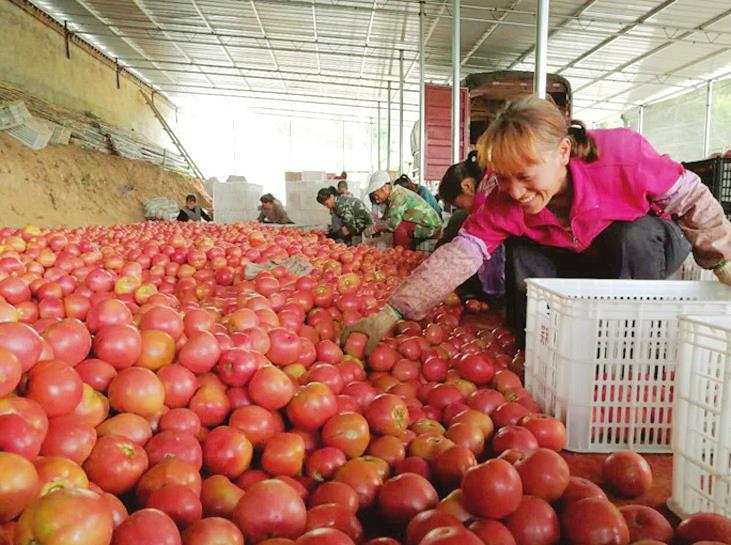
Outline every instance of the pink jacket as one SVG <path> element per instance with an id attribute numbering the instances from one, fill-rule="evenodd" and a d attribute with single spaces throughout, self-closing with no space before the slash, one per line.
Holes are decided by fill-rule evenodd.
<path id="1" fill-rule="evenodd" d="M 471 215 L 463 226 L 464 232 L 483 240 L 489 253 L 510 236 L 524 236 L 544 245 L 566 248 L 579 252 L 584 251 L 599 234 L 615 221 L 632 221 L 647 215 L 654 201 L 669 190 L 683 172 L 683 167 L 665 155 L 660 156 L 640 134 L 627 129 L 590 131 L 600 151 L 600 159 L 589 164 L 573 158 L 569 164 L 574 194 L 574 198 L 570 213 L 570 232 L 565 229 L 551 211 L 546 208 L 536 215 L 526 215 L 517 202 L 504 193 L 493 191 L 480 211 Z"/>
<path id="2" fill-rule="evenodd" d="M 615 221 L 632 221 L 650 213 L 673 217 L 692 246 L 696 262 L 704 268 L 713 268 L 723 260 L 731 260 L 731 226 L 720 205 L 696 175 L 665 155 L 660 156 L 640 134 L 628 129 L 590 131 L 598 146 L 600 158 L 592 164 L 573 159 L 569 163 L 574 193 L 574 199 L 569 216 L 570 230 L 564 228 L 552 212 L 546 209 L 535 215 L 526 215 L 520 206 L 500 191 L 491 191 L 481 209 L 468 217 L 458 237 L 438 249 L 414 271 L 408 280 L 402 283 L 391 298 L 390 304 L 409 319 L 422 319 L 429 309 L 443 300 L 446 295 L 472 275 L 501 243 L 510 236 L 526 236 L 542 244 L 570 249 L 580 253 L 590 246 L 595 237 Z"/>

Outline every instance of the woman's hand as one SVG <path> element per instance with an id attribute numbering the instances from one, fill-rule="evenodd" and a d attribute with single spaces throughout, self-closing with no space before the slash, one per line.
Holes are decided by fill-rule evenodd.
<path id="1" fill-rule="evenodd" d="M 368 356 L 377 345 L 389 332 L 401 318 L 399 314 L 394 308 L 387 304 L 377 313 L 371 315 L 345 328 L 341 336 L 341 343 L 343 347 L 351 333 L 358 332 L 365 334 L 368 338 L 365 352 Z"/>

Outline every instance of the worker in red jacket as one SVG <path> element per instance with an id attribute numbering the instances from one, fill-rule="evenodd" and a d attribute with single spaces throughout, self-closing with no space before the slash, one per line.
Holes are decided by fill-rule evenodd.
<path id="1" fill-rule="evenodd" d="M 482 208 L 468 217 L 457 238 L 435 251 L 395 291 L 386 307 L 345 330 L 344 337 L 354 330 L 369 335 L 369 350 L 402 318 L 420 320 L 459 284 L 476 272 L 503 242 L 506 246 L 506 303 L 508 320 L 520 345 L 524 340 L 527 277 L 543 277 L 665 279 L 678 269 L 692 248 L 697 263 L 703 268 L 713 269 L 719 280 L 731 286 L 731 226 L 721 206 L 697 176 L 666 155 L 659 155 L 641 135 L 629 129 L 587 130 L 582 122 L 568 121 L 553 103 L 530 95 L 513 101 L 493 122 L 478 143 L 481 165 L 495 172 L 497 189 L 489 194 Z"/>

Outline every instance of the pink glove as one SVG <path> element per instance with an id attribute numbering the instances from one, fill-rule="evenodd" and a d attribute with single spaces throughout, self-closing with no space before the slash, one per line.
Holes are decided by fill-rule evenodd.
<path id="1" fill-rule="evenodd" d="M 452 241 L 440 247 L 412 272 L 411 276 L 402 283 L 394 293 L 389 304 L 408 319 L 421 320 L 429 310 L 443 301 L 446 296 L 478 270 L 489 256 L 482 241 L 470 235 L 462 233 Z"/>

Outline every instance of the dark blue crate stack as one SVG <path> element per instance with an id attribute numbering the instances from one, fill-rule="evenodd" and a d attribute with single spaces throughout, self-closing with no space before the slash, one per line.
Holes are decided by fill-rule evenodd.
<path id="1" fill-rule="evenodd" d="M 722 205 L 728 217 L 731 217 L 731 158 L 719 157 L 697 161 L 683 163 L 685 168 L 696 173 L 700 177 L 702 182 L 709 188 L 714 196 Z"/>

